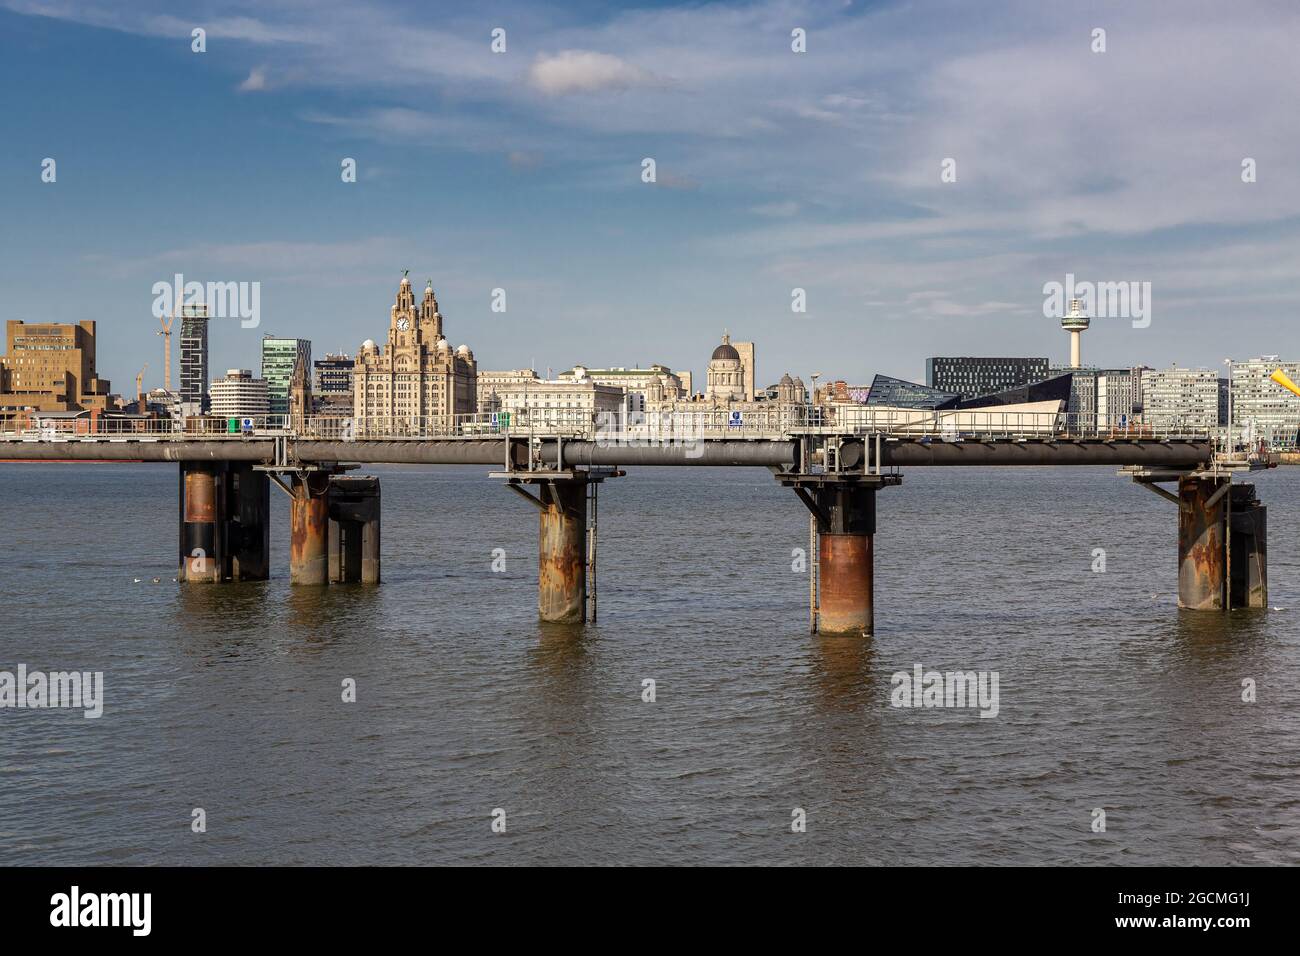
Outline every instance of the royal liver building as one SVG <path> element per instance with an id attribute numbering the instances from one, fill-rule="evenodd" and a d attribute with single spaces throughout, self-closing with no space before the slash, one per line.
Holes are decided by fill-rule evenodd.
<path id="1" fill-rule="evenodd" d="M 409 433 L 434 430 L 451 432 L 459 416 L 475 412 L 477 368 L 472 351 L 464 344 L 453 350 L 443 335 L 443 320 L 430 281 L 417 308 L 409 278 L 404 275 L 391 310 L 387 342 L 381 348 L 372 340 L 364 341 L 354 363 L 354 412 L 357 434 Z"/>

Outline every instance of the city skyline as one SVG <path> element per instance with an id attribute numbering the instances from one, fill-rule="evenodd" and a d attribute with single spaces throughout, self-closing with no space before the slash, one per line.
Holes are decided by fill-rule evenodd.
<path id="1" fill-rule="evenodd" d="M 147 361 L 151 385 L 161 380 L 150 288 L 178 271 L 204 281 L 261 282 L 260 327 L 213 319 L 211 369 L 245 367 L 265 331 L 355 353 L 400 267 L 423 265 L 484 368 L 665 364 L 698 372 L 701 351 L 726 327 L 787 358 L 790 370 L 866 382 L 875 371 L 920 381 L 926 355 L 1066 354 L 1057 320 L 1043 315 L 1043 285 L 1074 275 L 1093 282 L 1151 282 L 1155 309 L 1149 328 L 1121 319 L 1095 320 L 1087 335 L 1087 364 L 1217 367 L 1226 355 L 1295 354 L 1295 294 L 1287 271 L 1300 225 L 1300 187 L 1282 171 L 1297 137 L 1283 104 L 1263 93 L 1290 76 L 1285 7 L 1254 3 L 1228 12 L 1197 3 L 1195 22 L 1113 4 L 1075 12 L 1012 4 L 984 15 L 941 4 L 910 14 L 897 4 L 722 4 L 654 10 L 501 5 L 479 12 L 449 11 L 435 21 L 399 3 L 335 11 L 143 5 L 115 14 L 89 3 L 7 2 L 0 13 L 0 74 L 15 96 L 1 168 L 13 237 L 0 268 L 9 294 L 5 318 L 73 323 L 95 302 L 104 377 L 128 383 Z M 126 57 L 138 66 L 129 90 L 103 91 L 95 72 Z M 1164 72 L 1169 48 L 1197 62 L 1173 101 Z M 507 30 L 507 52 L 493 54 L 491 30 Z M 356 159 L 357 183 L 340 181 L 343 159 Z M 657 183 L 641 182 L 645 157 L 657 160 Z M 206 52 L 191 52 L 191 30 L 206 29 Z M 793 28 L 807 31 L 806 53 L 791 51 Z M 806 291 L 807 313 L 791 312 L 793 289 Z M 956 182 L 941 182 L 941 163 L 956 158 Z M 759 377 L 770 385 L 784 370 L 760 362 Z M 1070 134 L 1037 137 L 1032 129 L 1063 124 Z M 42 182 L 43 159 L 57 160 L 57 180 Z M 493 289 L 505 289 L 507 311 L 492 312 Z M 1093 52 L 1095 28 L 1106 29 L 1106 52 Z M 1245 158 L 1258 165 L 1255 182 L 1242 181 Z"/>

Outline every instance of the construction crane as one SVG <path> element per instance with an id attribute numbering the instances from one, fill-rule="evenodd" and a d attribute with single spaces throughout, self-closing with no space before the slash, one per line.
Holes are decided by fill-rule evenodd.
<path id="1" fill-rule="evenodd" d="M 176 315 L 176 308 L 174 304 L 171 317 L 160 317 L 161 329 L 155 333 L 164 338 L 165 355 L 164 360 L 164 387 L 169 393 L 171 390 L 170 370 L 171 366 L 171 352 L 170 343 L 171 331 Z"/>
<path id="2" fill-rule="evenodd" d="M 144 374 L 148 367 L 147 362 L 136 376 L 137 390 L 137 411 L 144 412 L 143 394 L 142 385 Z"/>

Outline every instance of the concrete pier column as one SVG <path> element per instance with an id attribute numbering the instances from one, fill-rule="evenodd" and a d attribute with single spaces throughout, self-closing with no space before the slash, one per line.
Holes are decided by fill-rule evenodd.
<path id="1" fill-rule="evenodd" d="M 1227 556 L 1224 526 L 1228 478 L 1183 477 L 1179 481 L 1179 503 L 1178 553 L 1179 561 L 1178 598 L 1179 607 L 1198 610 L 1224 610 L 1226 596 Z"/>
<path id="2" fill-rule="evenodd" d="M 328 574 L 330 582 L 359 582 L 363 584 L 378 584 L 380 580 L 380 485 L 378 477 L 358 476 L 336 476 L 331 479 L 329 498 L 329 541 Z"/>
<path id="3" fill-rule="evenodd" d="M 329 475 L 320 471 L 292 475 L 290 511 L 291 538 L 290 545 L 290 582 L 294 585 L 321 586 L 328 585 Z"/>
<path id="4" fill-rule="evenodd" d="M 220 583 L 224 576 L 224 465 L 219 462 L 187 462 L 180 463 L 180 488 L 179 581 L 201 583 Z"/>
<path id="5" fill-rule="evenodd" d="M 583 623 L 586 594 L 586 557 L 587 523 L 586 500 L 587 480 L 576 472 L 573 478 L 545 481 L 539 484 L 541 507 L 539 515 L 539 614 L 542 621 L 562 623 Z"/>
<path id="6" fill-rule="evenodd" d="M 1247 483 L 1233 484 L 1231 492 L 1229 566 L 1229 577 L 1232 608 L 1268 608 L 1267 570 L 1267 509 L 1256 497 L 1255 485 Z"/>
<path id="7" fill-rule="evenodd" d="M 228 556 L 227 561 L 229 577 L 236 581 L 269 579 L 270 559 L 270 480 L 265 472 L 254 470 L 251 464 L 239 464 L 229 468 L 226 474 L 227 521 L 226 530 Z"/>

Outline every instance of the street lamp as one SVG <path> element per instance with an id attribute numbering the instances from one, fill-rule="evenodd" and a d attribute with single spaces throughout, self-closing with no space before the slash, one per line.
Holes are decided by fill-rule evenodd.
<path id="1" fill-rule="evenodd" d="M 809 395 L 810 401 L 809 426 L 813 424 L 812 419 L 816 409 L 816 388 L 817 380 L 822 373 L 811 373 L 811 387 Z"/>

